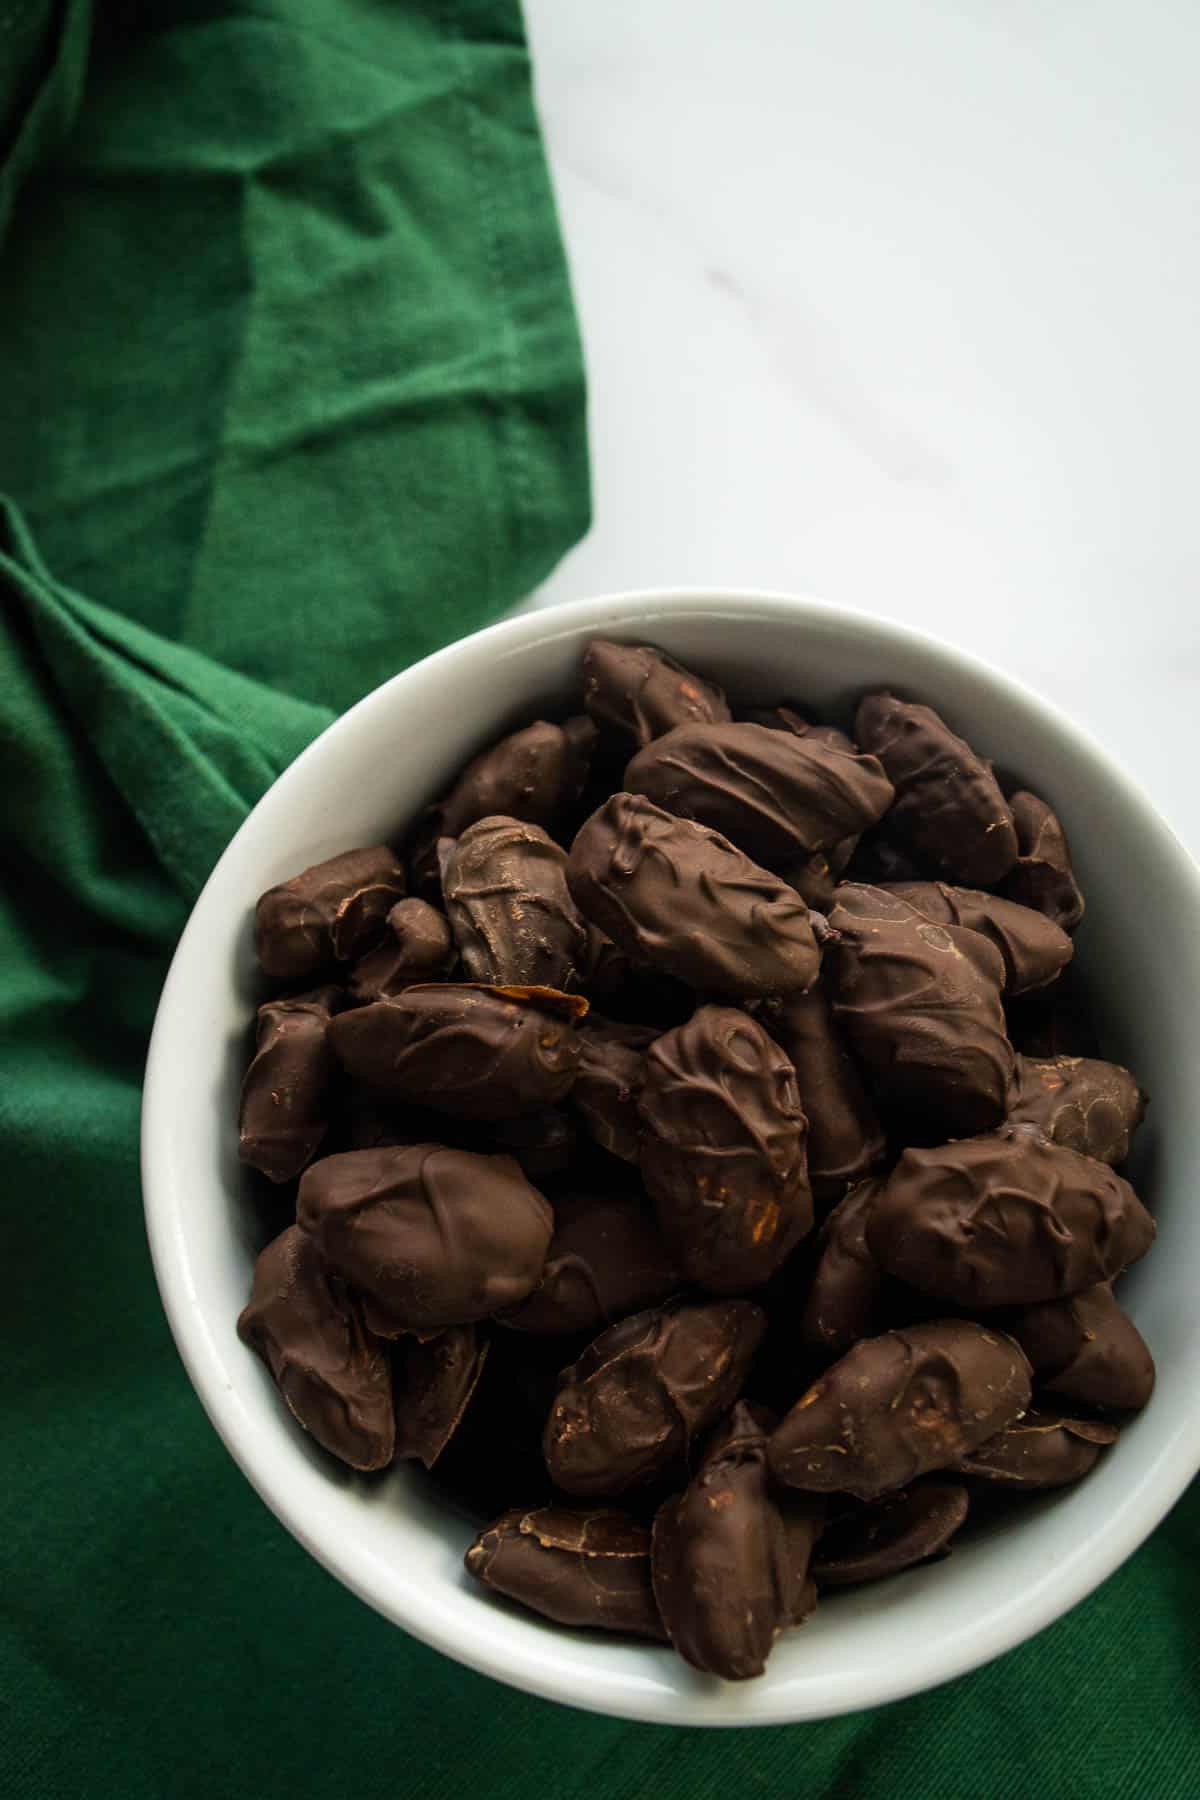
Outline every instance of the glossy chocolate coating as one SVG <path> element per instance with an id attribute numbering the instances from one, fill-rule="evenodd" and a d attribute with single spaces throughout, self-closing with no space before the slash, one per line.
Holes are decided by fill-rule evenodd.
<path id="1" fill-rule="evenodd" d="M 316 1238 L 328 1264 L 359 1292 L 367 1325 L 384 1337 L 408 1331 L 428 1331 L 471 1322 L 518 1305 L 539 1281 L 553 1228 L 551 1208 L 510 1157 L 481 1155 L 429 1143 L 343 1153 L 312 1164 L 301 1179 L 297 1211 L 298 1223 Z"/>
<path id="2" fill-rule="evenodd" d="M 807 1347 L 820 1354 L 842 1356 L 859 1340 L 877 1332 L 884 1276 L 866 1242 L 866 1220 L 883 1183 L 877 1178 L 867 1178 L 851 1189 L 832 1211 L 820 1230 L 818 1263 L 812 1279 L 801 1322 L 801 1338 Z"/>
<path id="3" fill-rule="evenodd" d="M 967 1516 L 970 1501 L 965 1486 L 942 1478 L 926 1478 L 903 1490 L 840 1517 L 827 1528 L 813 1555 L 812 1570 L 818 1589 L 856 1585 L 883 1578 L 942 1555 Z"/>
<path id="4" fill-rule="evenodd" d="M 806 906 L 794 890 L 746 857 L 725 838 L 704 826 L 671 815 L 642 797 L 618 792 L 583 825 L 572 846 L 567 877 L 578 907 L 636 962 L 648 962 L 696 988 L 736 998 L 807 989 L 816 977 L 820 960 Z"/>
<path id="5" fill-rule="evenodd" d="M 641 794 L 671 813 L 703 823 L 720 832 L 754 860 L 773 866 L 824 849 L 876 823 L 890 805 L 894 791 L 876 758 L 842 750 L 809 735 L 800 737 L 747 722 L 681 726 L 654 740 L 628 763 L 624 784 L 627 791 Z"/>
<path id="6" fill-rule="evenodd" d="M 1003 890 L 1010 899 L 1043 913 L 1066 932 L 1074 931 L 1082 920 L 1085 902 L 1073 873 L 1067 837 L 1059 820 L 1048 804 L 1024 789 L 1012 795 L 1009 801 L 1019 846 L 1018 859 L 1004 880 Z"/>
<path id="7" fill-rule="evenodd" d="M 1056 978 L 1073 955 L 1073 940 L 1044 914 L 1001 897 L 970 888 L 953 886 L 940 882 L 907 882 L 894 884 L 889 890 L 898 894 L 928 918 L 943 924 L 951 924 L 978 931 L 997 947 L 1005 964 L 1005 993 L 1014 997 L 1045 986 Z"/>
<path id="8" fill-rule="evenodd" d="M 919 861 L 947 880 L 984 888 L 1001 880 L 1014 865 L 1019 848 L 1012 814 L 990 767 L 928 706 L 905 702 L 886 692 L 866 696 L 857 710 L 855 735 L 862 749 L 877 756 L 895 787 L 897 797 L 888 815 L 888 832 L 911 847 Z"/>
<path id="9" fill-rule="evenodd" d="M 774 1476 L 786 1484 L 809 1491 L 846 1493 L 870 1500 L 928 1472 L 947 1467 L 1020 1416 L 1030 1402 L 1030 1367 L 1013 1339 L 967 1320 L 944 1320 L 892 1331 L 857 1344 L 800 1398 L 769 1441 L 769 1462 Z"/>
<path id="10" fill-rule="evenodd" d="M 1040 1391 L 1077 1405 L 1122 1411 L 1138 1410 L 1149 1402 L 1155 1383 L 1155 1365 L 1151 1352 L 1131 1319 L 1126 1315 L 1107 1284 L 1099 1284 L 1069 1297 L 1024 1308 L 1005 1323 L 1021 1344 L 1035 1370 Z"/>
<path id="11" fill-rule="evenodd" d="M 355 960 L 384 937 L 388 912 L 405 895 L 405 874 L 389 847 L 378 846 L 346 852 L 311 867 L 265 892 L 257 901 L 255 923 L 256 952 L 263 971 L 274 979 L 287 982 L 302 981 L 328 971 L 332 964 Z"/>
<path id="12" fill-rule="evenodd" d="M 1072 1484 L 1088 1474 L 1104 1449 L 1118 1438 L 1116 1428 L 1091 1421 L 1076 1421 L 1032 1409 L 1021 1418 L 956 1463 L 957 1471 L 1003 1486 L 1033 1491 Z"/>
<path id="13" fill-rule="evenodd" d="M 902 1115 L 899 1127 L 923 1136 L 931 1124 L 944 1136 L 965 1136 L 994 1127 L 1005 1117 L 1014 1062 L 1000 997 L 1005 972 L 999 952 L 977 932 L 932 923 L 892 891 L 855 884 L 842 884 L 828 922 L 840 936 L 825 953 L 835 1020 L 844 1030 L 878 1104 Z"/>
<path id="14" fill-rule="evenodd" d="M 688 723 L 713 724 L 729 721 L 731 715 L 722 690 L 682 667 L 662 651 L 650 646 L 623 644 L 597 637 L 588 644 L 584 658 L 584 705 L 605 739 L 632 752 L 673 728 Z"/>
<path id="15" fill-rule="evenodd" d="M 406 986 L 430 980 L 449 971 L 456 953 L 446 917 L 426 901 L 412 895 L 393 906 L 386 917 L 387 931 L 383 941 L 356 963 L 348 984 L 352 996 L 360 1003 L 394 995 Z"/>
<path id="16" fill-rule="evenodd" d="M 433 1468 L 460 1421 L 481 1376 L 489 1350 L 488 1341 L 480 1337 L 474 1324 L 465 1324 L 425 1338 L 408 1335 L 398 1340 L 393 1350 L 393 1383 L 396 1426 L 396 1455 L 401 1458 L 420 1460 L 427 1469 Z"/>
<path id="17" fill-rule="evenodd" d="M 532 1510 L 512 1509 L 486 1527 L 465 1554 L 465 1568 L 483 1584 L 551 1620 L 576 1628 L 609 1630 L 657 1640 L 665 1639 L 650 1583 L 650 1530 L 615 1509 L 589 1510 L 551 1505 Z"/>
<path id="18" fill-rule="evenodd" d="M 1031 1126 L 1005 1126 L 996 1132 L 933 1149 L 906 1149 L 875 1202 L 867 1226 L 867 1242 L 883 1269 L 922 1293 L 966 1308 L 1026 1305 L 1075 1293 L 1111 1277 L 1144 1254 L 1154 1239 L 1154 1223 L 1128 1183 L 1106 1166 L 1075 1151 L 1048 1142 Z"/>
<path id="19" fill-rule="evenodd" d="M 329 1030 L 333 1049 L 348 1074 L 380 1097 L 425 1106 L 465 1118 L 493 1120 L 551 1105 L 565 1098 L 575 1078 L 579 1052 L 572 1022 L 548 1010 L 549 1002 L 513 998 L 502 992 L 461 984 L 417 984 L 393 996 L 340 1015 Z"/>
<path id="20" fill-rule="evenodd" d="M 769 1486 L 766 1467 L 766 1436 L 749 1407 L 739 1402 L 707 1451 L 686 1491 L 665 1502 L 655 1516 L 652 1541 L 652 1580 L 659 1612 L 673 1645 L 692 1667 L 733 1681 L 761 1675 L 776 1637 L 801 1611 L 797 1595 L 807 1580 L 807 1567 L 796 1570 L 782 1513 Z"/>
<path id="21" fill-rule="evenodd" d="M 500 1322 L 521 1331 L 538 1334 L 595 1333 L 623 1318 L 665 1300 L 681 1283 L 648 1201 L 638 1193 L 607 1193 L 582 1190 L 554 1197 L 555 1226 L 540 1283 L 527 1299 Z"/>
<path id="22" fill-rule="evenodd" d="M 293 1416 L 326 1450 L 350 1466 L 363 1471 L 387 1467 L 394 1455 L 393 1395 L 387 1346 L 367 1329 L 358 1302 L 342 1281 L 327 1269 L 312 1238 L 292 1225 L 263 1250 L 255 1264 L 252 1297 L 238 1320 L 238 1335 L 262 1356 Z"/>
<path id="23" fill-rule="evenodd" d="M 437 808 L 437 836 L 458 837 L 477 821 L 490 816 L 504 816 L 526 821 L 553 831 L 577 800 L 587 775 L 595 732 L 589 721 L 579 716 L 562 725 L 540 720 L 497 741 L 469 763 Z"/>
<path id="24" fill-rule="evenodd" d="M 814 1198 L 820 1207 L 832 1204 L 881 1160 L 886 1150 L 886 1135 L 864 1088 L 859 1071 L 843 1043 L 823 986 L 817 985 L 807 993 L 764 1004 L 759 1015 L 795 1069 L 801 1104 L 808 1119 L 808 1170 Z"/>
<path id="25" fill-rule="evenodd" d="M 554 1483 L 565 1492 L 588 1497 L 617 1495 L 635 1486 L 683 1472 L 692 1441 L 739 1398 L 752 1358 L 765 1332 L 766 1317 L 758 1306 L 741 1299 L 656 1308 L 627 1318 L 602 1333 L 562 1375 L 542 1440 L 547 1468 Z"/>
<path id="26" fill-rule="evenodd" d="M 258 1008 L 256 1051 L 243 1080 L 240 1099 L 239 1158 L 278 1183 L 293 1179 L 311 1160 L 328 1131 L 335 1060 L 328 1040 L 328 1026 L 340 992 L 328 987 L 293 999 L 270 1002 Z"/>
<path id="27" fill-rule="evenodd" d="M 658 1037 L 646 1053 L 644 1077 L 637 1102 L 643 1126 L 640 1161 L 645 1186 L 655 1201 L 663 1235 L 686 1278 L 713 1293 L 739 1293 L 763 1283 L 811 1227 L 813 1214 L 805 1154 L 806 1125 L 792 1066 L 774 1040 L 746 1013 L 732 1007 L 702 1006 L 688 1023 Z"/>
<path id="28" fill-rule="evenodd" d="M 1120 1065 L 1087 1058 L 1061 1056 L 1043 1060 L 1017 1055 L 1016 1078 L 1009 1114 L 1011 1122 L 1032 1124 L 1053 1141 L 1115 1167 L 1128 1157 L 1132 1134 L 1144 1117 L 1147 1098 L 1130 1072 Z"/>
<path id="29" fill-rule="evenodd" d="M 636 1100 L 645 1074 L 645 1053 L 659 1034 L 654 1028 L 611 1021 L 592 1012 L 578 1029 L 580 1052 L 577 1078 L 571 1092 L 571 1105 L 594 1140 L 605 1150 L 627 1162 L 636 1163 L 639 1157 L 641 1122 Z"/>
<path id="30" fill-rule="evenodd" d="M 502 985 L 538 985 L 565 990 L 577 988 L 587 961 L 587 934 L 566 884 L 566 852 L 539 826 L 507 817 L 489 816 L 468 827 L 457 839 L 444 871 L 443 888 L 447 915 L 465 972 L 472 981 Z"/>

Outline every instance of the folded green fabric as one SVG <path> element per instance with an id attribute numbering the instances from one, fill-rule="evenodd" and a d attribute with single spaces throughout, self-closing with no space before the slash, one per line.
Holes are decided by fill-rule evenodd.
<path id="1" fill-rule="evenodd" d="M 1027 1648 L 952 1687 L 872 1715 L 743 1736 L 633 1727 L 552 1707 L 473 1676 L 387 1625 L 322 1573 L 258 1502 L 209 1427 L 173 1353 L 142 1233 L 136 1154 L 141 1066 L 157 993 L 189 901 L 249 805 L 336 710 L 431 646 L 474 627 L 520 596 L 584 528 L 587 496 L 581 366 L 514 0 L 180 0 L 101 8 L 94 39 L 88 5 L 1 1 L 0 213 L 0 692 L 5 891 L 0 908 L 0 1151 L 4 1176 L 5 1351 L 0 1795 L 6 1800 L 214 1796 L 560 1796 L 565 1800 L 843 1793 L 865 1800 L 1188 1797 L 1200 1792 L 1196 1699 L 1200 1509 L 1194 1496 L 1090 1602 Z"/>

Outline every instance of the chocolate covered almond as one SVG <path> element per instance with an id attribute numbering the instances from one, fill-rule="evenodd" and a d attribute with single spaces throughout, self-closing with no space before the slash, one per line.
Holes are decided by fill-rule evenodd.
<path id="1" fill-rule="evenodd" d="M 919 1480 L 910 1487 L 842 1515 L 829 1525 L 813 1555 L 812 1570 L 818 1589 L 845 1587 L 881 1579 L 945 1554 L 949 1544 L 966 1519 L 969 1508 L 968 1492 L 961 1483 L 935 1476 Z"/>
<path id="2" fill-rule="evenodd" d="M 566 852 L 539 826 L 504 816 L 488 816 L 471 825 L 458 837 L 447 860 L 442 883 L 447 915 L 465 972 L 472 981 L 501 985 L 537 985 L 569 991 L 581 985 L 588 954 L 587 932 L 566 884 Z"/>
<path id="3" fill-rule="evenodd" d="M 806 993 L 763 1004 L 758 1014 L 793 1066 L 802 1105 L 808 1121 L 807 1160 L 814 1198 L 821 1207 L 832 1204 L 882 1160 L 886 1150 L 886 1135 L 865 1090 L 861 1076 L 835 1023 L 825 989 L 820 984 Z"/>
<path id="4" fill-rule="evenodd" d="M 862 750 L 878 757 L 897 793 L 888 817 L 888 833 L 910 846 L 920 862 L 949 881 L 985 888 L 1001 880 L 1016 863 L 1018 843 L 1012 814 L 989 765 L 928 706 L 906 702 L 887 692 L 866 696 L 857 710 L 855 735 Z"/>
<path id="5" fill-rule="evenodd" d="M 707 827 L 671 815 L 640 796 L 618 792 L 593 814 L 576 835 L 568 862 L 568 883 L 581 912 L 599 926 L 636 963 L 649 963 L 693 987 L 722 995 L 748 997 L 808 989 L 821 964 L 806 904 L 795 891 Z"/>
<path id="6" fill-rule="evenodd" d="M 262 1356 L 293 1416 L 329 1452 L 353 1468 L 366 1471 L 385 1467 L 393 1460 L 395 1441 L 392 1385 L 387 1346 L 366 1327 L 358 1300 L 344 1282 L 327 1268 L 313 1239 L 293 1225 L 266 1247 L 256 1261 L 251 1299 L 238 1320 L 238 1335 Z"/>
<path id="7" fill-rule="evenodd" d="M 578 1028 L 579 1070 L 571 1092 L 571 1106 L 592 1137 L 603 1149 L 627 1162 L 636 1163 L 639 1157 L 641 1124 L 636 1101 L 645 1075 L 645 1053 L 659 1034 L 653 1027 L 630 1025 L 604 1018 L 592 1011 Z"/>
<path id="8" fill-rule="evenodd" d="M 484 1584 L 542 1616 L 572 1628 L 606 1630 L 659 1640 L 665 1638 L 650 1583 L 650 1529 L 615 1509 L 586 1509 L 557 1504 L 531 1509 L 513 1508 L 486 1527 L 465 1554 L 467 1572 Z"/>
<path id="9" fill-rule="evenodd" d="M 434 1335 L 406 1335 L 398 1340 L 393 1351 L 393 1386 L 396 1427 L 396 1453 L 400 1458 L 420 1460 L 427 1469 L 433 1468 L 456 1429 L 480 1379 L 490 1347 L 472 1323 L 449 1328 Z"/>
<path id="10" fill-rule="evenodd" d="M 1042 1391 L 1072 1404 L 1108 1410 L 1136 1411 L 1148 1403 L 1155 1384 L 1155 1363 L 1145 1340 L 1104 1282 L 1065 1298 L 1027 1307 L 1010 1317 L 1007 1325 L 1030 1359 Z"/>
<path id="11" fill-rule="evenodd" d="M 845 1493 L 867 1500 L 908 1484 L 923 1474 L 949 1466 L 1019 1417 L 1030 1403 L 1030 1366 L 1012 1338 L 966 1320 L 946 1320 L 895 1330 L 861 1342 L 832 1366 L 796 1403 L 770 1439 L 768 1463 L 779 1481 L 808 1492 Z"/>
<path id="12" fill-rule="evenodd" d="M 1130 1186 L 1105 1165 L 1045 1139 L 1031 1126 L 1006 1126 L 996 1132 L 931 1149 L 906 1149 L 873 1205 L 867 1227 L 867 1244 L 885 1270 L 922 1293 L 967 1308 L 1026 1305 L 1075 1293 L 1111 1278 L 1145 1253 L 1154 1239 L 1155 1225 Z"/>
<path id="13" fill-rule="evenodd" d="M 659 1614 L 675 1648 L 695 1668 L 733 1681 L 761 1675 L 776 1637 L 799 1615 L 798 1592 L 807 1579 L 807 1567 L 796 1568 L 780 1501 L 769 1483 L 766 1465 L 766 1434 L 751 1408 L 739 1402 L 707 1451 L 686 1490 L 664 1503 L 655 1516 L 652 1540 L 652 1581 Z"/>
<path id="14" fill-rule="evenodd" d="M 520 1306 L 503 1316 L 502 1323 L 517 1330 L 540 1335 L 594 1332 L 667 1298 L 680 1286 L 680 1278 L 647 1198 L 636 1192 L 616 1193 L 583 1189 L 554 1197 L 555 1226 L 538 1286 Z"/>
<path id="15" fill-rule="evenodd" d="M 664 652 L 649 645 L 625 644 L 597 637 L 589 642 L 584 657 L 584 705 L 603 738 L 628 754 L 675 727 L 687 723 L 714 724 L 730 720 L 729 709 L 721 689 L 683 667 Z"/>
<path id="16" fill-rule="evenodd" d="M 565 1492 L 586 1497 L 616 1496 L 636 1486 L 683 1472 L 692 1442 L 739 1398 L 751 1363 L 766 1329 L 765 1313 L 747 1300 L 738 1299 L 663 1307 L 631 1316 L 603 1332 L 561 1376 L 543 1438 L 546 1466 L 554 1483 Z"/>
<path id="17" fill-rule="evenodd" d="M 300 1181 L 297 1222 L 316 1239 L 326 1262 L 358 1292 L 367 1324 L 381 1336 L 394 1337 L 408 1331 L 434 1331 L 475 1321 L 518 1305 L 539 1281 L 553 1229 L 551 1208 L 510 1157 L 484 1155 L 429 1143 L 332 1155 L 311 1166 Z"/>
<path id="18" fill-rule="evenodd" d="M 1041 912 L 1066 932 L 1076 930 L 1084 914 L 1084 898 L 1075 879 L 1066 834 L 1056 814 L 1044 801 L 1025 789 L 1013 794 L 1009 802 L 1018 841 L 1018 858 L 1004 880 L 1003 890 L 1010 899 Z"/>
<path id="19" fill-rule="evenodd" d="M 329 972 L 333 965 L 353 961 L 383 939 L 389 910 L 406 894 L 404 871 L 387 845 L 348 851 L 315 865 L 265 892 L 256 903 L 255 944 L 259 962 L 266 975 L 283 982 L 303 981 Z"/>
<path id="20" fill-rule="evenodd" d="M 312 1159 L 328 1131 L 335 1063 L 327 1031 L 340 991 L 328 987 L 292 999 L 269 1002 L 258 1009 L 255 1055 L 242 1082 L 239 1118 L 239 1160 L 256 1168 L 278 1184 L 294 1178 Z"/>
<path id="21" fill-rule="evenodd" d="M 355 1000 L 362 1004 L 396 994 L 410 984 L 428 981 L 448 972 L 454 959 L 454 943 L 445 915 L 424 900 L 411 895 L 390 908 L 386 921 L 387 930 L 380 944 L 357 961 L 347 986 Z"/>
<path id="22" fill-rule="evenodd" d="M 340 1015 L 330 1033 L 333 1050 L 350 1077 L 382 1098 L 435 1109 L 467 1119 L 497 1120 L 557 1103 L 565 1097 L 574 1081 L 579 1055 L 571 1015 L 552 992 L 534 989 L 509 991 L 451 983 L 412 985 L 398 994 Z"/>
<path id="23" fill-rule="evenodd" d="M 712 827 L 757 861 L 774 866 L 829 847 L 879 821 L 893 799 L 893 789 L 877 759 L 835 747 L 810 735 L 799 737 L 751 723 L 681 726 L 657 738 L 629 762 L 623 782 L 627 791 L 644 795 L 669 812 Z"/>
<path id="24" fill-rule="evenodd" d="M 637 1104 L 642 1123 L 640 1166 L 666 1241 L 685 1277 L 713 1293 L 736 1293 L 763 1284 L 812 1225 L 812 1202 L 805 1155 L 806 1125 L 791 1064 L 774 1040 L 746 1013 L 731 1007 L 703 1006 L 688 1023 L 658 1037 L 648 1050 Z"/>
<path id="25" fill-rule="evenodd" d="M 997 947 L 1005 964 L 1005 995 L 1016 996 L 1044 987 L 1058 976 L 1073 955 L 1073 941 L 1057 924 L 1038 911 L 981 890 L 934 882 L 901 882 L 890 888 L 934 922 L 956 925 L 979 932 Z"/>
<path id="26" fill-rule="evenodd" d="M 817 1261 L 801 1321 L 801 1338 L 810 1349 L 823 1355 L 842 1356 L 860 1339 L 875 1334 L 884 1282 L 883 1272 L 866 1242 L 866 1224 L 883 1182 L 869 1177 L 852 1188 L 830 1213 L 821 1228 Z"/>
<path id="27" fill-rule="evenodd" d="M 1011 1123 L 1032 1124 L 1051 1140 L 1115 1167 L 1128 1157 L 1132 1135 L 1143 1119 L 1148 1099 L 1131 1073 L 1120 1065 L 1090 1058 L 1063 1056 L 1042 1059 L 1018 1055 L 1009 1115 Z"/>
<path id="28" fill-rule="evenodd" d="M 1104 1449 L 1117 1440 L 1116 1428 L 1093 1421 L 1072 1420 L 1047 1411 L 1031 1410 L 958 1461 L 957 1470 L 981 1480 L 1014 1489 L 1041 1490 L 1073 1484 L 1089 1473 Z"/>
<path id="29" fill-rule="evenodd" d="M 894 892 L 880 888 L 848 883 L 839 887 L 829 923 L 836 934 L 826 954 L 835 1020 L 844 1031 L 878 1104 L 896 1114 L 900 1132 L 919 1138 L 931 1135 L 966 1136 L 997 1126 L 1006 1114 L 1014 1064 L 1001 999 L 1005 967 L 996 948 L 977 932 L 934 923 Z"/>

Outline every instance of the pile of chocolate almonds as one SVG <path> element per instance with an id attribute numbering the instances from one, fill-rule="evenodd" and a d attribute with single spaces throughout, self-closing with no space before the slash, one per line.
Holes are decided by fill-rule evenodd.
<path id="1" fill-rule="evenodd" d="M 292 1221 L 261 1252 L 240 1333 L 263 1357 L 298 1424 L 356 1471 L 417 1458 L 453 1508 L 482 1524 L 465 1566 L 485 1587 L 561 1623 L 669 1640 L 694 1667 L 734 1680 L 761 1674 L 777 1634 L 809 1616 L 821 1594 L 939 1557 L 969 1520 L 1085 1477 L 1153 1387 L 1153 1360 L 1112 1286 L 1151 1245 L 1155 1225 L 1119 1168 L 1146 1104 L 1134 1075 L 1100 1058 L 1070 961 L 1083 906 L 1061 824 L 1043 798 L 1002 790 L 991 767 L 930 708 L 877 691 L 861 699 L 852 736 L 787 704 L 734 716 L 721 689 L 652 647 L 593 640 L 583 661 L 581 713 L 560 723 L 538 720 L 483 751 L 399 846 L 352 848 L 263 893 L 255 915 L 258 958 L 269 987 L 241 1097 L 240 1152 Z"/>

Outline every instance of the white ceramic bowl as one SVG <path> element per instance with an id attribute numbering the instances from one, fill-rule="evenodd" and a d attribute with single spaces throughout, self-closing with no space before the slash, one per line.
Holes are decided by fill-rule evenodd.
<path id="1" fill-rule="evenodd" d="M 162 1297 L 186 1367 L 213 1422 L 250 1481 L 295 1536 L 354 1592 L 412 1634 L 477 1669 L 544 1696 L 628 1718 L 701 1725 L 797 1722 L 890 1700 L 952 1677 L 1023 1641 L 1084 1597 L 1142 1542 L 1200 1465 L 1200 1310 L 1194 1300 L 1200 1257 L 1200 1133 L 1197 1129 L 1200 875 L 1136 786 L 1049 704 L 977 660 L 901 626 L 825 603 L 749 592 L 659 592 L 616 596 L 525 615 L 461 641 L 387 682 L 338 721 L 275 782 L 233 840 L 195 905 L 163 992 L 149 1054 L 143 1116 L 143 1175 L 148 1228 Z M 392 839 L 471 754 L 511 727 L 576 700 L 583 642 L 596 633 L 654 642 L 721 681 L 741 701 L 800 696 L 837 715 L 866 686 L 885 683 L 939 707 L 980 749 L 1052 801 L 1066 820 L 1089 909 L 1077 950 L 1099 1005 L 1108 1053 L 1132 1066 L 1153 1097 L 1132 1173 L 1160 1222 L 1160 1243 L 1122 1286 L 1122 1296 L 1159 1359 L 1155 1398 L 1082 1486 L 1031 1504 L 1021 1521 L 963 1546 L 948 1562 L 841 1595 L 777 1645 L 764 1679 L 734 1686 L 699 1677 L 670 1651 L 557 1629 L 487 1596 L 460 1567 L 470 1529 L 435 1505 L 421 1478 L 403 1466 L 381 1479 L 341 1474 L 292 1422 L 258 1358 L 238 1341 L 234 1323 L 249 1291 L 252 1257 L 236 1157 L 235 1104 L 252 1004 L 252 906 L 264 887 L 348 846 Z"/>

